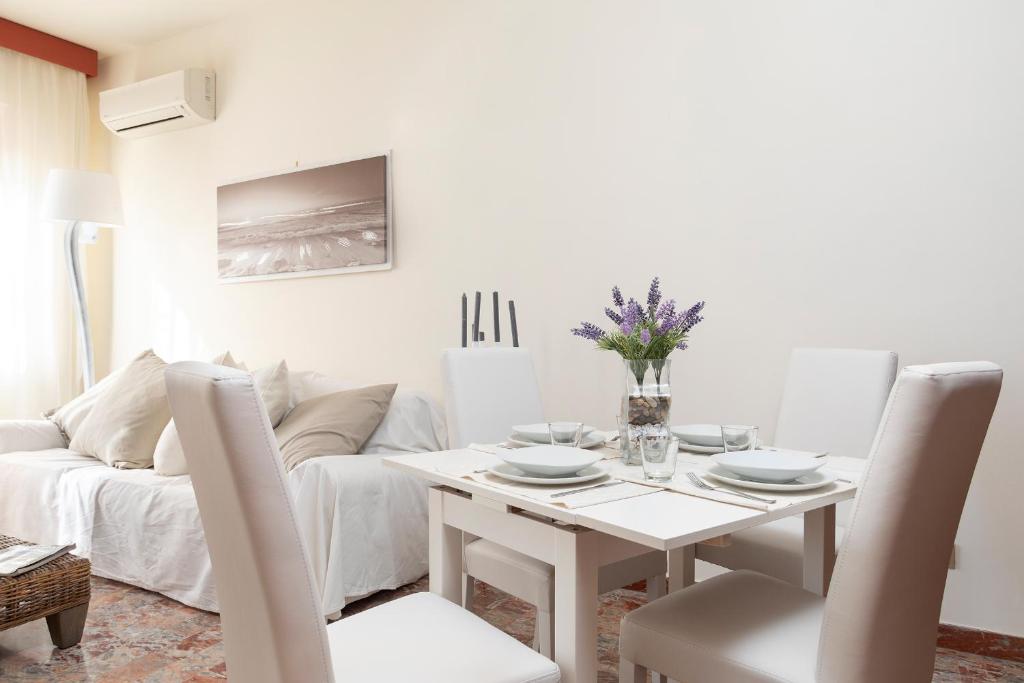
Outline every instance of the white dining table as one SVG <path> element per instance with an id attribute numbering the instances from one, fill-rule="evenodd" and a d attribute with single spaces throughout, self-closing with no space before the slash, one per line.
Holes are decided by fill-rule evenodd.
<path id="1" fill-rule="evenodd" d="M 459 604 L 462 590 L 463 534 L 481 537 L 555 566 L 554 657 L 565 683 L 590 682 L 597 680 L 598 568 L 655 550 L 666 551 L 670 592 L 693 583 L 694 544 L 724 537 L 731 533 L 789 516 L 804 514 L 804 588 L 825 595 L 835 561 L 835 505 L 854 497 L 863 461 L 852 458 L 827 458 L 827 466 L 844 478 L 814 492 L 802 492 L 797 502 L 777 509 L 761 510 L 672 491 L 659 490 L 639 496 L 570 509 L 455 474 L 483 469 L 500 462 L 496 455 L 474 448 L 386 457 L 383 463 L 429 482 L 429 590 Z M 681 454 L 679 469 L 701 469 L 709 461 L 706 457 Z M 611 460 L 612 474 L 623 466 Z M 617 471 L 638 474 L 639 467 Z M 782 501 L 790 494 L 770 494 Z"/>

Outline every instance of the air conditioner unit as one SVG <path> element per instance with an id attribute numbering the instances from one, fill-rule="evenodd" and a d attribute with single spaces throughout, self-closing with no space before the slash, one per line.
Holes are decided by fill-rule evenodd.
<path id="1" fill-rule="evenodd" d="M 203 69 L 186 69 L 105 91 L 99 92 L 100 119 L 107 128 L 117 135 L 128 138 L 141 137 L 201 125 L 215 120 L 215 72 Z"/>

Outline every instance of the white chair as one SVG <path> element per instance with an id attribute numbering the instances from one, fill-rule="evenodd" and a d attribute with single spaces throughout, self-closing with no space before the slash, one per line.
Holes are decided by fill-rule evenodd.
<path id="1" fill-rule="evenodd" d="M 495 348 L 467 349 L 448 349 L 442 353 L 442 370 L 450 444 L 451 448 L 463 448 L 472 443 L 492 443 L 504 441 L 510 434 L 512 425 L 544 422 L 540 392 L 529 351 L 521 348 Z M 554 567 L 485 539 L 466 538 L 464 549 L 464 606 L 471 609 L 474 577 L 533 605 L 537 612 L 534 647 L 549 657 L 553 651 Z M 665 593 L 667 560 L 665 553 L 652 552 L 601 568 L 599 575 L 599 592 L 607 592 L 640 580 L 646 580 L 649 599 L 655 599 Z"/>
<path id="2" fill-rule="evenodd" d="M 728 681 L 732 683 L 925 683 L 932 680 L 938 624 L 948 560 L 971 479 L 1000 390 L 1003 371 L 990 362 L 971 362 L 907 367 L 898 378 L 887 405 L 858 494 L 827 599 L 774 578 L 750 571 L 730 572 L 676 592 L 624 616 L 620 636 L 620 682 L 639 683 L 650 669 L 688 683 Z"/>
<path id="3" fill-rule="evenodd" d="M 863 458 L 867 456 L 897 372 L 898 355 L 891 351 L 840 349 L 798 348 L 792 352 L 773 441 L 775 446 L 810 451 L 828 451 L 830 455 Z M 801 516 L 790 516 L 772 523 L 732 534 L 730 546 L 696 545 L 696 558 L 728 569 L 751 569 L 801 586 L 803 569 L 803 521 Z M 837 510 L 837 546 L 841 543 L 851 503 L 842 503 Z"/>
<path id="4" fill-rule="evenodd" d="M 247 372 L 201 363 L 176 363 L 166 370 L 168 396 L 190 472 L 212 562 L 220 605 L 227 670 L 230 679 L 250 683 L 329 683 L 335 681 L 484 681 L 494 683 L 558 682 L 558 666 L 458 606 L 429 592 L 410 595 L 325 626 L 319 591 L 296 523 L 281 458 L 267 414 Z"/>

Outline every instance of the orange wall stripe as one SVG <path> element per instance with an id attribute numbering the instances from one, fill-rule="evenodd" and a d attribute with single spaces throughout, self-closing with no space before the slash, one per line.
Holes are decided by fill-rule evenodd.
<path id="1" fill-rule="evenodd" d="M 0 17 L 0 46 L 82 72 L 89 77 L 97 75 L 98 55 L 96 51 Z"/>

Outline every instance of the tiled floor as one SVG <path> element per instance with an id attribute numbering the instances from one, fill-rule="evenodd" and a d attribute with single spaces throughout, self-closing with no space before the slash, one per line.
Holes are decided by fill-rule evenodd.
<path id="1" fill-rule="evenodd" d="M 0 633 L 0 682 L 15 683 L 31 681 L 106 682 L 139 681 L 185 681 L 196 683 L 226 678 L 218 616 L 183 606 L 162 596 L 115 582 L 94 578 L 92 604 L 82 644 L 64 651 L 52 648 L 44 620 Z M 947 683 L 1024 682 L 1024 664 L 940 649 L 936 661 L 936 671 L 933 681 Z M 601 670 L 599 680 L 605 682 L 616 681 L 617 627 L 622 615 L 646 601 L 642 593 L 623 589 L 602 597 L 600 631 Z M 532 609 L 521 602 L 479 583 L 474 610 L 502 629 L 527 643 L 532 636 L 533 620 Z M 426 579 L 396 591 L 377 595 L 348 607 L 348 615 L 399 596 L 426 588 Z"/>

